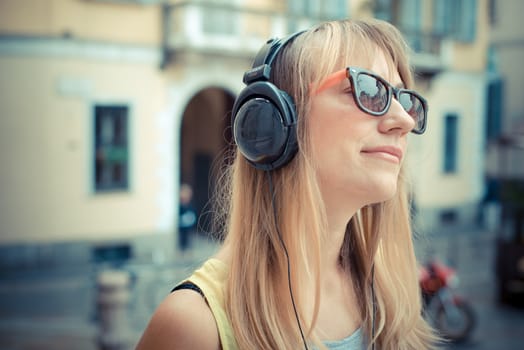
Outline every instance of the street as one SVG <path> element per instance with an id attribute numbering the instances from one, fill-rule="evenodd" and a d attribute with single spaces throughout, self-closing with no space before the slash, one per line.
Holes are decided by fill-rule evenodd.
<path id="1" fill-rule="evenodd" d="M 97 270 L 92 265 L 55 271 L 30 271 L 3 273 L 0 283 L 0 348 L 6 350 L 51 349 L 67 349 L 92 350 L 97 349 L 97 292 L 95 281 Z M 524 309 L 500 305 L 496 300 L 493 263 L 494 251 L 494 234 L 481 230 L 469 229 L 461 231 L 445 232 L 416 239 L 415 245 L 419 260 L 433 254 L 443 259 L 457 269 L 460 280 L 459 293 L 471 302 L 477 316 L 476 327 L 470 339 L 460 344 L 448 344 L 445 349 L 468 349 L 483 350 L 492 349 L 519 350 L 524 347 Z M 175 283 L 189 274 L 192 270 L 218 248 L 214 243 L 202 237 L 195 237 L 190 255 L 183 261 L 168 261 L 145 264 L 133 261 L 123 267 L 130 272 L 133 281 L 128 312 L 129 328 L 136 343 L 155 307 Z"/>
<path id="2" fill-rule="evenodd" d="M 434 236 L 429 240 L 433 245 L 427 243 L 422 247 L 418 247 L 419 252 L 427 252 L 433 248 L 436 254 L 456 268 L 460 279 L 458 293 L 472 303 L 477 319 L 477 323 L 472 335 L 467 341 L 457 344 L 450 344 L 445 348 L 454 350 L 463 349 L 485 350 L 492 349 L 515 350 L 524 348 L 524 309 L 502 304 L 497 301 L 497 289 L 494 272 L 495 244 L 495 235 L 489 232 L 470 229 L 462 232 L 458 231 L 440 233 L 442 237 Z"/>

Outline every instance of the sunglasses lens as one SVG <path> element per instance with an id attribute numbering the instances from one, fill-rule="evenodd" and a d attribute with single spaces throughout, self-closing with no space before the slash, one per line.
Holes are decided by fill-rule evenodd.
<path id="1" fill-rule="evenodd" d="M 414 128 L 415 131 L 419 131 L 424 129 L 425 117 L 425 112 L 424 105 L 421 99 L 416 95 L 412 93 L 408 92 L 401 92 L 399 97 L 399 101 L 402 106 L 407 113 L 412 116 L 416 124 Z"/>
<path id="2" fill-rule="evenodd" d="M 374 113 L 380 113 L 384 112 L 388 105 L 388 88 L 384 83 L 372 76 L 364 73 L 360 73 L 357 78 L 357 83 L 356 90 L 358 101 L 364 109 Z"/>

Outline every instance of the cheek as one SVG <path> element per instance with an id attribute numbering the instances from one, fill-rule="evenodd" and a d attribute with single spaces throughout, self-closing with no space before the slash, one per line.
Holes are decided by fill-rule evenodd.
<path id="1" fill-rule="evenodd" d="M 312 104 L 308 122 L 313 151 L 313 156 L 317 162 L 324 163 L 329 159 L 336 159 L 342 157 L 346 158 L 358 149 L 358 145 L 365 142 L 363 140 L 373 134 L 373 130 L 377 127 L 374 117 L 371 117 L 363 112 L 347 100 L 347 95 L 339 95 L 341 96 L 331 98 L 319 99 Z"/>
<path id="2" fill-rule="evenodd" d="M 310 125 L 314 143 L 322 143 L 324 139 L 343 137 L 351 125 L 351 120 L 355 111 L 349 106 L 338 98 L 334 97 L 321 98 L 315 103 L 313 103 L 310 115 Z"/>
<path id="3" fill-rule="evenodd" d="M 339 147 L 341 142 L 344 138 L 343 131 L 345 127 L 341 125 L 340 120 L 342 117 L 339 112 L 331 108 L 313 109 L 310 118 L 310 131 L 313 156 L 317 164 L 325 162 L 329 158 L 333 157 Z"/>
<path id="4" fill-rule="evenodd" d="M 336 176 L 340 173 L 340 167 L 345 164 L 358 162 L 356 148 L 358 142 L 352 134 L 349 126 L 342 123 L 332 123 L 328 121 L 331 118 L 324 118 L 325 122 L 315 126 L 315 129 L 312 135 L 312 154 L 314 162 L 318 168 L 319 174 L 322 178 Z"/>

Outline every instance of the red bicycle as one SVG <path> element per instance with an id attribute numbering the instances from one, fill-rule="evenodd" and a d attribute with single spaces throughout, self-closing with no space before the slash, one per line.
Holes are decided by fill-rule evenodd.
<path id="1" fill-rule="evenodd" d="M 456 293 L 456 288 L 459 284 L 459 280 L 455 270 L 436 259 L 430 259 L 425 265 L 421 266 L 420 271 L 419 280 L 424 301 L 424 311 L 426 319 L 436 328 L 445 339 L 458 342 L 466 340 L 471 335 L 476 323 L 476 317 L 473 309 L 469 302 Z"/>

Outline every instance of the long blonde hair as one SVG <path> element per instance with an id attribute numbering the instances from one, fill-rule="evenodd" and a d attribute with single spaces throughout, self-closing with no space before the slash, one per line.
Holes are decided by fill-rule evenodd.
<path id="1" fill-rule="evenodd" d="M 299 36 L 281 52 L 273 66 L 272 81 L 294 98 L 298 115 L 297 133 L 299 145 L 299 152 L 290 163 L 281 169 L 272 172 L 276 221 L 273 214 L 273 204 L 266 173 L 253 167 L 238 153 L 228 172 L 222 194 L 226 201 L 225 243 L 230 253 L 230 269 L 225 288 L 225 306 L 239 349 L 296 349 L 303 346 L 288 288 L 288 275 L 286 255 L 276 228 L 278 226 L 289 255 L 291 270 L 291 283 L 301 325 L 307 338 L 324 348 L 313 331 L 319 309 L 322 250 L 322 243 L 325 239 L 327 223 L 325 211 L 311 158 L 311 145 L 307 120 L 308 116 L 310 89 L 318 85 L 323 78 L 359 58 L 371 63 L 373 55 L 379 50 L 384 52 L 391 69 L 398 71 L 406 88 L 414 85 L 408 61 L 407 48 L 399 32 L 391 25 L 378 20 L 356 21 L 345 20 L 323 23 Z M 354 285 L 363 321 L 362 328 L 369 341 L 369 347 L 374 341 L 380 349 L 425 349 L 430 347 L 435 338 L 422 317 L 416 263 L 410 226 L 410 213 L 404 176 L 401 170 L 397 193 L 391 200 L 362 208 L 349 222 L 341 252 L 341 261 Z M 303 306 L 308 302 L 301 288 L 301 281 L 315 281 L 313 317 L 305 317 Z M 372 281 L 372 265 L 374 272 L 374 281 L 376 312 L 374 317 L 370 285 Z M 371 339 L 373 318 L 375 323 L 375 338 Z"/>

